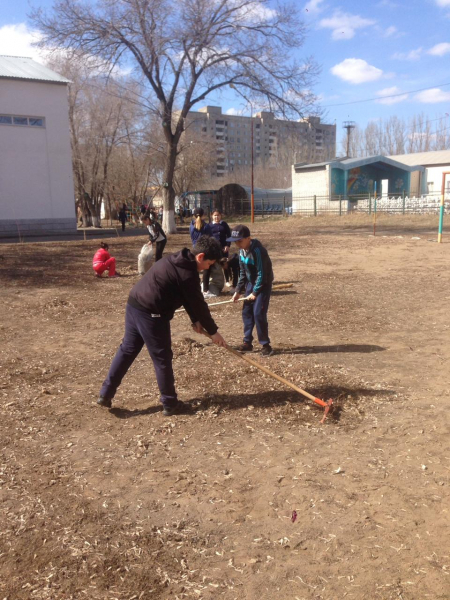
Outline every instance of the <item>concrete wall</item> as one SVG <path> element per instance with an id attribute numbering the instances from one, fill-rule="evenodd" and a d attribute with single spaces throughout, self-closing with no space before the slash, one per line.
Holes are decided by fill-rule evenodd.
<path id="1" fill-rule="evenodd" d="M 11 80 L 0 78 L 0 114 L 7 115 L 39 117 L 45 117 L 45 127 L 0 125 L 0 236 L 17 234 L 19 228 L 23 234 L 72 232 L 76 230 L 76 224 L 68 111 L 67 86 L 63 84 Z"/>
<path id="2" fill-rule="evenodd" d="M 323 167 L 314 167 L 296 172 L 294 166 L 292 169 L 292 196 L 294 200 L 296 197 L 317 196 L 328 196 L 329 192 L 329 169 L 328 165 Z"/>
<path id="3" fill-rule="evenodd" d="M 426 178 L 425 193 L 441 193 L 442 185 L 442 177 L 444 172 L 450 172 L 450 165 L 445 165 L 441 166 L 430 166 L 426 167 L 425 178 Z M 448 190 L 448 183 L 450 180 L 450 176 L 446 176 L 446 187 Z M 448 196 L 448 193 L 445 195 Z"/>

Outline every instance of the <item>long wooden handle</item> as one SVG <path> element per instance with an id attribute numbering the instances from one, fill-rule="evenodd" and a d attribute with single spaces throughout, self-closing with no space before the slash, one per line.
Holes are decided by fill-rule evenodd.
<path id="1" fill-rule="evenodd" d="M 226 350 L 248 363 L 254 366 L 268 375 L 284 384 L 293 389 L 299 393 L 312 400 L 321 406 L 326 407 L 327 403 L 320 399 L 315 397 L 299 387 L 287 380 L 273 372 L 256 361 L 255 361 L 246 355 L 239 352 L 231 348 L 227 344 Z"/>
<path id="2" fill-rule="evenodd" d="M 246 355 L 241 353 L 226 345 L 225 348 L 227 351 L 262 371 L 268 375 L 284 384 L 323 407 L 329 406 L 330 404 L 310 394 L 304 390 L 280 376 L 274 373 L 267 368 L 252 359 Z M 211 339 L 211 336 L 205 331 L 203 331 L 202 334 Z"/>
<path id="3" fill-rule="evenodd" d="M 276 290 L 285 289 L 293 287 L 293 283 L 290 283 L 286 284 L 278 284 L 273 286 L 271 290 Z M 231 298 L 230 300 L 222 301 L 208 304 L 209 307 L 214 306 L 230 303 L 234 302 Z M 184 308 L 180 308 L 175 311 L 175 313 L 184 312 L 185 310 Z M 247 298 L 243 297 L 238 299 L 238 302 L 247 300 L 245 299 Z"/>

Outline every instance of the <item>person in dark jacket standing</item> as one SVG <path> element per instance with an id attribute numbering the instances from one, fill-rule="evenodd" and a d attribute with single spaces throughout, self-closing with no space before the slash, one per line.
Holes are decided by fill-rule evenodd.
<path id="1" fill-rule="evenodd" d="M 155 262 L 159 261 L 162 257 L 164 248 L 167 242 L 167 237 L 163 230 L 161 225 L 155 217 L 153 213 L 147 213 L 143 216 L 142 221 L 148 229 L 150 241 L 155 244 Z"/>
<path id="2" fill-rule="evenodd" d="M 227 258 L 230 244 L 227 240 L 231 235 L 230 228 L 226 222 L 221 219 L 222 215 L 218 209 L 214 209 L 212 213 L 212 221 L 209 225 L 211 231 L 211 235 L 219 242 L 222 249 L 222 258 Z M 214 296 L 216 294 L 211 294 L 209 288 L 209 282 L 211 275 L 211 270 L 203 272 L 203 293 L 206 298 Z M 212 267 L 213 271 L 216 267 Z"/>
<path id="3" fill-rule="evenodd" d="M 125 231 L 125 224 L 127 220 L 127 207 L 124 203 L 118 214 L 118 219 L 121 223 L 122 227 L 122 231 Z"/>
<path id="4" fill-rule="evenodd" d="M 267 315 L 272 287 L 273 277 L 272 263 L 267 251 L 257 239 L 251 239 L 249 228 L 241 224 L 232 229 L 231 234 L 227 241 L 235 242 L 239 250 L 240 275 L 232 301 L 237 302 L 244 289 L 246 293 L 242 313 L 244 328 L 244 336 L 243 343 L 238 349 L 243 352 L 253 351 L 253 330 L 256 324 L 258 340 L 262 347 L 262 355 L 269 358 L 273 353 L 270 343 Z"/>
<path id="5" fill-rule="evenodd" d="M 183 412 L 186 408 L 185 404 L 177 399 L 172 363 L 170 321 L 174 315 L 175 310 L 183 306 L 191 319 L 194 331 L 201 334 L 205 329 L 215 344 L 225 347 L 226 343 L 220 334 L 201 292 L 198 272 L 208 268 L 221 257 L 221 250 L 217 241 L 209 237 L 203 237 L 198 242 L 193 252 L 186 248 L 159 261 L 149 270 L 131 290 L 126 308 L 124 338 L 113 360 L 106 378 L 101 389 L 97 404 L 111 409 L 113 398 L 124 377 L 145 344 L 153 362 L 160 394 L 164 416 L 170 416 Z"/>
<path id="6" fill-rule="evenodd" d="M 190 227 L 190 234 L 192 242 L 194 248 L 198 240 L 202 236 L 211 236 L 211 229 L 209 224 L 204 221 L 205 216 L 203 208 L 199 207 L 194 209 L 194 218 L 191 222 Z"/>

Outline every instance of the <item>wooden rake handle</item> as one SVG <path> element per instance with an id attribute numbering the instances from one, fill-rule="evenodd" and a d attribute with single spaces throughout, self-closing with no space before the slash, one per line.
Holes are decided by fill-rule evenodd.
<path id="1" fill-rule="evenodd" d="M 268 375 L 308 398 L 325 409 L 325 413 L 320 423 L 323 423 L 330 410 L 333 403 L 332 398 L 327 402 L 315 397 L 286 379 L 278 375 L 262 365 L 258 362 L 226 345 L 225 349 L 232 354 L 251 365 L 257 368 Z M 211 339 L 211 337 L 205 330 L 203 334 Z"/>
<path id="2" fill-rule="evenodd" d="M 273 286 L 271 290 L 278 290 L 287 289 L 293 287 L 293 283 L 290 283 L 286 284 L 278 284 Z M 225 304 L 231 303 L 235 302 L 231 299 L 212 303 L 208 303 L 208 307 L 210 307 Z M 175 313 L 184 312 L 185 310 L 184 308 L 180 308 L 175 311 Z M 247 297 L 242 297 L 238 299 L 238 302 L 245 301 Z"/>

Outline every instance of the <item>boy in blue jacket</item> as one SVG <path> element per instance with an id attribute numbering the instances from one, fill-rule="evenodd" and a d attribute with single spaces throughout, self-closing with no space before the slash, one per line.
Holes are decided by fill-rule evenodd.
<path id="1" fill-rule="evenodd" d="M 267 251 L 257 239 L 251 239 L 249 227 L 238 225 L 231 230 L 231 237 L 226 241 L 235 242 L 239 250 L 240 275 L 232 301 L 237 302 L 244 290 L 246 294 L 242 313 L 244 328 L 244 336 L 243 343 L 238 349 L 243 352 L 253 351 L 253 330 L 256 324 L 258 340 L 262 347 L 262 356 L 269 357 L 274 353 L 270 343 L 267 315 L 270 300 L 273 278 L 272 264 Z"/>

